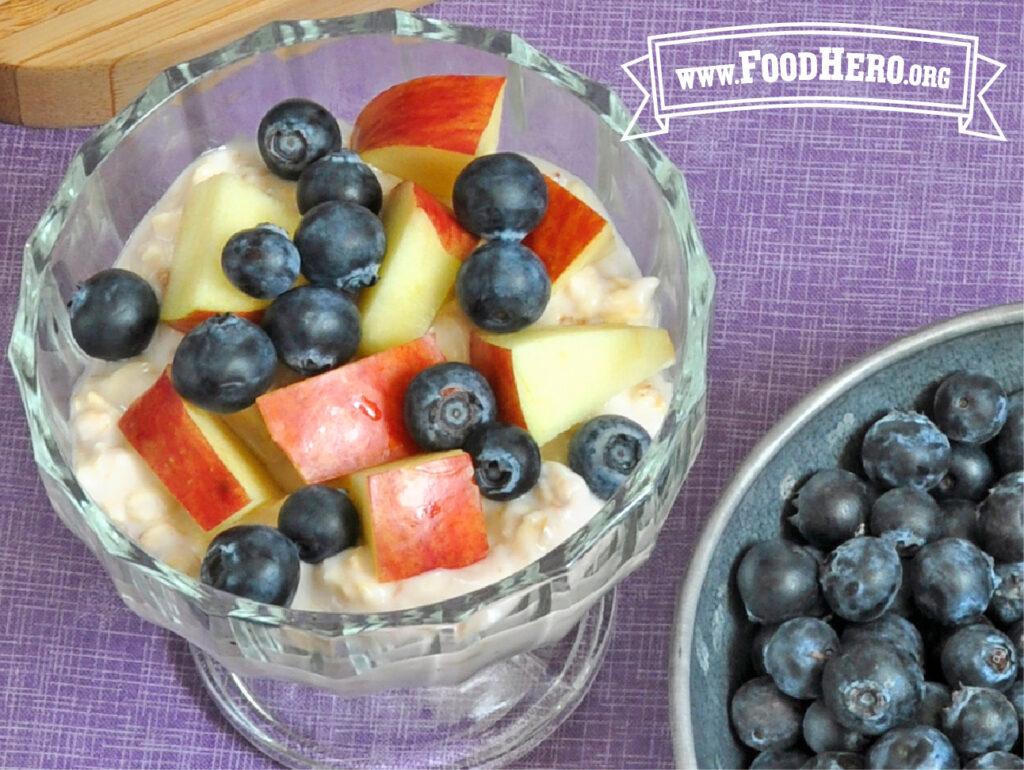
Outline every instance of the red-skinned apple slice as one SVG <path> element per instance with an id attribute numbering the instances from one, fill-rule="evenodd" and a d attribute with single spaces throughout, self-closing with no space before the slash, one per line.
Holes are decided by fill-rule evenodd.
<path id="1" fill-rule="evenodd" d="M 456 569 L 480 561 L 489 551 L 479 489 L 473 481 L 474 468 L 470 456 L 459 450 L 416 456 L 359 472 L 350 477 L 348 488 L 362 520 L 362 531 L 373 556 L 377 579 L 383 583 L 404 579 L 438 568 Z"/>
<path id="2" fill-rule="evenodd" d="M 405 390 L 415 375 L 429 366 L 445 360 L 431 334 L 356 361 L 324 373 L 262 395 L 256 403 L 272 439 L 288 458 L 306 484 L 320 483 L 370 467 L 406 457 L 420 451 L 406 429 L 402 414 L 402 402 Z"/>
<path id="3" fill-rule="evenodd" d="M 667 332 L 660 328 L 620 325 L 588 325 L 534 328 L 511 334 L 499 335 L 474 332 L 470 342 L 470 362 L 486 376 L 494 391 L 502 420 L 525 427 L 541 446 L 577 423 L 596 413 L 611 397 L 651 377 L 674 361 L 674 348 Z"/>
<path id="4" fill-rule="evenodd" d="M 203 530 L 208 531 L 244 515 L 256 505 L 283 494 L 267 474 L 265 469 L 218 417 L 188 404 L 176 393 L 168 370 L 164 370 L 153 386 L 129 406 L 118 422 L 121 432 L 168 490 Z"/>
<path id="5" fill-rule="evenodd" d="M 496 149 L 505 79 L 501 77 L 454 75 L 420 77 L 397 84 L 378 95 L 366 105 L 355 121 L 350 146 L 367 162 L 384 171 L 416 182 L 441 200 L 450 200 L 455 178 L 468 162 L 477 156 L 493 153 Z"/>

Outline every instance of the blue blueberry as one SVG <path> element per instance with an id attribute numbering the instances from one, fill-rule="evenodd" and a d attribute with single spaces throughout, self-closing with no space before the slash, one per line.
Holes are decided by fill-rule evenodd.
<path id="1" fill-rule="evenodd" d="M 458 362 L 444 362 L 428 367 L 416 375 L 409 384 L 403 398 L 403 414 L 406 427 L 414 441 L 425 451 L 449 450 L 461 447 L 472 430 L 481 424 L 495 420 L 497 416 L 497 407 L 494 393 L 486 379 L 478 370 L 467 364 Z"/>
<path id="2" fill-rule="evenodd" d="M 324 156 L 307 166 L 299 176 L 296 191 L 299 211 L 304 214 L 314 206 L 328 200 L 346 201 L 365 207 L 375 214 L 379 214 L 382 206 L 383 196 L 381 185 L 373 171 L 355 152 L 343 149 Z"/>
<path id="3" fill-rule="evenodd" d="M 858 476 L 846 470 L 835 468 L 816 471 L 800 488 L 795 499 L 796 514 L 789 519 L 809 543 L 818 547 L 829 550 L 846 540 L 861 534 L 872 503 L 872 496 L 867 486 Z"/>
<path id="4" fill-rule="evenodd" d="M 749 766 L 750 770 L 788 770 L 801 767 L 812 756 L 801 748 L 788 748 L 790 749 L 773 750 L 761 752 L 756 756 Z"/>
<path id="5" fill-rule="evenodd" d="M 766 675 L 767 673 L 765 666 L 764 656 L 765 648 L 780 624 L 766 624 L 764 625 L 759 625 L 753 637 L 751 644 L 751 662 L 754 670 L 757 675 Z"/>
<path id="6" fill-rule="evenodd" d="M 1024 621 L 1018 620 L 1011 625 L 1007 630 L 1007 634 L 1014 646 L 1018 661 L 1024 660 Z"/>
<path id="7" fill-rule="evenodd" d="M 917 722 L 922 725 L 933 727 L 937 729 L 941 729 L 942 712 L 951 704 L 952 693 L 949 687 L 941 682 L 931 681 L 924 681 L 920 710 L 917 717 Z"/>
<path id="8" fill-rule="evenodd" d="M 354 293 L 376 283 L 386 247 L 386 236 L 380 219 L 365 207 L 345 201 L 329 200 L 314 206 L 305 213 L 294 235 L 294 242 L 300 255 L 302 273 L 311 283 Z"/>
<path id="9" fill-rule="evenodd" d="M 892 768 L 906 768 L 936 770 L 943 768 L 958 769 L 960 765 L 959 757 L 950 740 L 941 732 L 933 727 L 917 725 L 912 727 L 901 727 L 892 729 L 883 735 L 872 745 L 867 755 L 868 766 L 882 770 Z"/>
<path id="10" fill-rule="evenodd" d="M 802 770 L 861 770 L 867 767 L 865 756 L 861 753 L 837 751 L 818 753 L 801 766 Z"/>
<path id="11" fill-rule="evenodd" d="M 1013 643 L 1005 634 L 985 624 L 973 624 L 957 630 L 943 645 L 941 653 L 941 667 L 947 681 L 952 685 L 964 685 L 978 687 L 988 687 L 1003 691 L 1009 689 L 1017 675 L 1018 663 Z"/>
<path id="12" fill-rule="evenodd" d="M 643 427 L 631 419 L 618 415 L 600 415 L 585 422 L 576 432 L 570 441 L 568 451 L 568 466 L 583 478 L 592 492 L 598 497 L 606 500 L 612 497 L 637 466 L 652 440 Z"/>
<path id="13" fill-rule="evenodd" d="M 866 622 L 880 617 L 889 609 L 902 583 L 902 564 L 894 547 L 878 538 L 864 536 L 851 539 L 842 544 L 830 553 L 821 571 L 820 580 L 823 594 L 829 607 L 842 618 L 857 622 Z"/>
<path id="14" fill-rule="evenodd" d="M 290 290 L 276 298 L 265 311 L 263 327 L 273 342 L 279 361 L 306 378 L 334 368 L 350 360 L 355 354 L 361 337 L 360 316 L 354 303 L 342 292 L 322 286 L 303 285 Z"/>
<path id="15" fill-rule="evenodd" d="M 970 542 L 959 538 L 944 538 L 923 546 L 911 560 L 909 578 L 917 607 L 922 614 L 933 621 L 950 626 L 962 624 L 984 612 L 996 587 L 997 578 L 994 572 L 992 558 Z"/>
<path id="16" fill-rule="evenodd" d="M 808 614 L 818 603 L 820 594 L 817 577 L 818 567 L 816 560 L 806 549 L 780 538 L 754 544 L 743 556 L 738 567 L 736 581 L 739 592 L 749 619 L 755 622 L 772 624 Z"/>
<path id="17" fill-rule="evenodd" d="M 911 557 L 923 544 L 939 538 L 941 531 L 941 512 L 937 503 L 929 494 L 913 487 L 896 487 L 879 496 L 872 506 L 869 521 L 869 528 L 872 533 L 894 546 L 900 556 Z"/>
<path id="18" fill-rule="evenodd" d="M 996 623 L 1001 626 L 1009 626 L 1018 621 L 1024 616 L 1024 562 L 996 564 L 995 571 L 1000 581 L 990 601 L 987 612 L 988 616 Z"/>
<path id="19" fill-rule="evenodd" d="M 1007 396 L 996 380 L 986 375 L 960 371 L 952 374 L 945 378 L 934 395 L 932 414 L 935 422 L 950 440 L 973 444 L 981 444 L 995 437 L 1005 423 L 1007 412 Z"/>
<path id="20" fill-rule="evenodd" d="M 483 238 L 494 240 L 520 240 L 540 223 L 547 208 L 548 199 L 546 182 L 535 165 L 523 156 L 508 151 L 480 157 L 470 162 L 456 178 L 452 193 L 452 201 L 455 217 L 466 230 Z"/>
<path id="21" fill-rule="evenodd" d="M 287 497 L 278 514 L 278 529 L 297 545 L 300 560 L 310 563 L 318 563 L 356 544 L 361 530 L 359 515 L 346 490 L 312 484 L 299 489 Z"/>
<path id="22" fill-rule="evenodd" d="M 72 336 L 87 355 L 112 362 L 141 354 L 150 343 L 159 319 L 159 304 L 155 292 L 147 281 L 135 273 L 117 267 L 98 272 L 79 285 L 72 297 L 69 307 Z"/>
<path id="23" fill-rule="evenodd" d="M 941 500 L 939 504 L 941 513 L 940 518 L 940 538 L 959 538 L 975 542 L 977 535 L 977 502 L 953 498 Z"/>
<path id="24" fill-rule="evenodd" d="M 542 262 L 530 249 L 517 242 L 491 241 L 477 247 L 461 265 L 457 274 L 455 285 L 456 294 L 460 307 L 472 323 L 484 330 L 497 333 L 508 333 L 521 330 L 539 319 L 547 305 L 551 291 L 550 279 Z"/>
<path id="25" fill-rule="evenodd" d="M 802 731 L 804 741 L 812 751 L 819 754 L 833 752 L 848 752 L 861 753 L 873 742 L 871 737 L 849 729 L 839 723 L 820 699 L 809 704 L 803 718 Z"/>
<path id="26" fill-rule="evenodd" d="M 814 699 L 821 695 L 821 675 L 825 662 L 839 650 L 839 639 L 832 627 L 823 621 L 812 617 L 800 617 L 788 620 L 781 624 L 766 645 L 764 651 L 764 662 L 766 670 L 780 690 L 787 695 L 801 699 Z"/>
<path id="27" fill-rule="evenodd" d="M 274 298 L 291 288 L 298 277 L 300 269 L 300 260 L 298 251 L 284 229 L 273 225 L 264 224 L 232 235 L 225 244 L 221 256 L 222 269 L 230 282 L 241 291 L 251 296 L 264 299 Z"/>
<path id="28" fill-rule="evenodd" d="M 841 646 L 845 647 L 859 642 L 876 640 L 890 643 L 907 654 L 923 667 L 925 663 L 924 641 L 916 626 L 909 620 L 890 611 L 875 620 L 864 623 L 855 623 L 847 625 L 840 637 Z"/>
<path id="29" fill-rule="evenodd" d="M 980 446 L 951 441 L 950 465 L 946 475 L 942 479 L 930 492 L 935 498 L 941 500 L 952 498 L 964 499 L 977 502 L 983 499 L 995 479 L 996 473 L 995 467 L 988 453 Z"/>
<path id="30" fill-rule="evenodd" d="M 239 525 L 223 531 L 211 541 L 201 565 L 200 578 L 203 583 L 239 596 L 270 604 L 289 606 L 298 587 L 300 559 L 297 546 L 276 528 L 263 525 Z"/>
<path id="31" fill-rule="evenodd" d="M 730 715 L 736 735 L 741 742 L 758 751 L 780 750 L 790 748 L 798 742 L 801 734 L 803 704 L 798 700 L 785 695 L 777 688 L 769 677 L 765 676 L 746 681 L 734 694 L 730 703 Z"/>
<path id="32" fill-rule="evenodd" d="M 1018 755 L 1003 751 L 995 751 L 977 756 L 964 765 L 965 770 L 1015 770 L 1024 768 L 1024 760 Z"/>
<path id="33" fill-rule="evenodd" d="M 1024 553 L 1024 472 L 1013 472 L 1001 478 L 978 507 L 978 543 L 998 561 L 1007 562 L 1019 561 Z"/>
<path id="34" fill-rule="evenodd" d="M 474 468 L 474 479 L 483 496 L 489 499 L 503 501 L 517 498 L 534 487 L 541 474 L 541 456 L 539 448 L 530 434 L 519 426 L 493 421 L 483 423 L 472 429 L 466 438 L 462 448 L 472 457 Z"/>
<path id="35" fill-rule="evenodd" d="M 1008 400 L 1008 408 L 1006 421 L 994 444 L 995 454 L 1001 474 L 1006 474 L 1016 471 L 1024 470 L 1024 391 L 1018 390 L 1011 395 Z"/>
<path id="36" fill-rule="evenodd" d="M 274 105 L 263 117 L 257 130 L 257 144 L 262 158 L 269 169 L 279 177 L 294 181 L 308 165 L 331 152 L 340 150 L 342 137 L 337 121 L 327 109 L 313 101 L 301 98 L 291 98 Z"/>
<path id="37" fill-rule="evenodd" d="M 953 692 L 951 705 L 943 714 L 943 730 L 963 759 L 971 759 L 979 755 L 993 751 L 1009 751 L 1013 746 L 1019 733 L 1018 717 L 1010 701 L 996 689 L 967 686 Z"/>
<path id="38" fill-rule="evenodd" d="M 851 730 L 868 735 L 879 735 L 893 728 L 911 723 L 916 719 L 920 706 L 924 682 L 921 670 L 911 658 L 895 647 L 885 642 L 862 642 L 845 648 L 826 662 L 822 678 L 823 702 L 839 723 Z"/>
<path id="39" fill-rule="evenodd" d="M 257 397 L 267 391 L 272 383 L 276 369 L 276 357 L 273 341 L 259 326 L 236 315 L 226 313 L 212 316 L 191 329 L 181 341 L 174 355 L 171 368 L 172 381 L 177 392 L 185 399 L 208 411 L 222 413 L 235 412 L 252 405 Z"/>
<path id="40" fill-rule="evenodd" d="M 1006 694 L 1017 715 L 1020 735 L 1024 736 L 1024 679 L 1019 668 L 1018 677 Z"/>
<path id="41" fill-rule="evenodd" d="M 950 446 L 948 438 L 923 414 L 894 409 L 874 423 L 866 433 L 861 448 L 861 458 L 864 469 L 869 478 L 879 484 L 887 487 L 910 486 L 926 491 L 938 484 L 946 473 L 950 462 Z"/>

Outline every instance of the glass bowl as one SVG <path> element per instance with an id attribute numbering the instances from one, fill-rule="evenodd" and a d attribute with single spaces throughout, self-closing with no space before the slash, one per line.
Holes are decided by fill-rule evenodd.
<path id="1" fill-rule="evenodd" d="M 48 494 L 60 518 L 95 553 L 127 605 L 139 615 L 184 637 L 195 647 L 207 684 L 269 678 L 353 697 L 393 688 L 456 686 L 492 664 L 561 641 L 586 616 L 610 619 L 609 589 L 646 560 L 704 435 L 707 349 L 714 279 L 696 230 L 682 174 L 647 140 L 620 141 L 631 115 L 611 92 L 549 59 L 512 33 L 445 23 L 399 11 L 385 11 L 340 19 L 274 22 L 219 50 L 164 71 L 135 101 L 82 145 L 26 247 L 20 302 L 9 352 L 27 412 L 35 455 Z M 552 552 L 504 580 L 450 600 L 403 611 L 366 614 L 305 612 L 264 605 L 216 591 L 154 559 L 115 527 L 82 489 L 73 472 L 69 405 L 72 389 L 87 363 L 71 340 L 66 304 L 77 283 L 113 263 L 136 225 L 180 172 L 201 153 L 237 139 L 251 139 L 263 112 L 278 100 L 294 96 L 312 97 L 349 122 L 373 95 L 409 77 L 444 73 L 504 75 L 507 81 L 499 147 L 543 157 L 571 171 L 592 187 L 645 274 L 661 279 L 655 302 L 678 353 L 669 375 L 674 390 L 665 424 L 635 474 L 589 523 Z M 604 648 L 600 643 L 584 656 L 593 663 Z"/>

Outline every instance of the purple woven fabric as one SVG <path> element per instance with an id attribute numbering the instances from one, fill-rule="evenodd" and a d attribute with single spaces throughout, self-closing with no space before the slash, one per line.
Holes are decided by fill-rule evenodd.
<path id="1" fill-rule="evenodd" d="M 928 115 L 809 108 L 674 118 L 669 133 L 653 139 L 686 174 L 696 216 L 718 279 L 707 440 L 651 559 L 621 587 L 617 621 L 605 663 L 583 705 L 554 735 L 520 762 L 521 767 L 648 768 L 672 765 L 667 667 L 677 591 L 702 523 L 731 474 L 759 437 L 815 384 L 858 356 L 920 325 L 987 305 L 1024 299 L 1022 197 L 1024 186 L 1024 41 L 1020 3 L 1004 0 L 812 3 L 778 0 L 750 4 L 724 0 L 624 2 L 569 0 L 443 0 L 423 10 L 437 17 L 512 30 L 560 61 L 617 90 L 632 107 L 640 96 L 619 65 L 646 53 L 647 35 L 743 24 L 816 21 L 886 25 L 979 36 L 981 52 L 1008 66 L 985 96 L 1008 141 L 1000 142 L 957 134 L 955 120 Z M 124 607 L 93 557 L 52 514 L 34 467 L 25 420 L 8 365 L 0 378 L 0 767 L 76 767 L 261 768 L 273 764 L 233 733 L 202 690 L 184 642 L 142 621 Z M 0 324 L 6 349 L 18 294 L 22 247 L 86 131 L 29 129 L 0 125 Z"/>

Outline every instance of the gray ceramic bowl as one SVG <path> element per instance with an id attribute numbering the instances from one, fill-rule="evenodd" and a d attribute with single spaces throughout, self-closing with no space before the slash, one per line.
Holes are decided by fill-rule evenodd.
<path id="1" fill-rule="evenodd" d="M 749 649 L 753 626 L 746 618 L 733 581 L 738 556 L 753 543 L 779 536 L 793 490 L 814 471 L 837 465 L 859 471 L 859 445 L 868 425 L 891 407 L 923 409 L 943 375 L 958 369 L 982 370 L 997 378 L 1009 392 L 1021 388 L 1024 377 L 1024 304 L 1012 304 L 973 312 L 921 329 L 866 356 L 823 383 L 783 417 L 748 456 L 717 503 L 699 540 L 678 600 L 671 677 L 672 735 L 677 766 L 684 768 L 734 768 L 746 766 L 753 754 L 736 740 L 729 726 L 728 697 L 752 672 Z"/>

